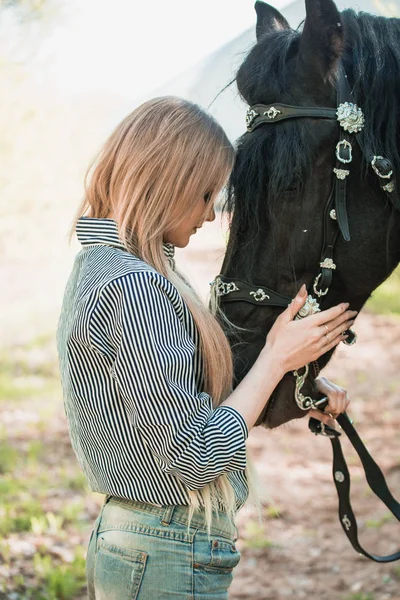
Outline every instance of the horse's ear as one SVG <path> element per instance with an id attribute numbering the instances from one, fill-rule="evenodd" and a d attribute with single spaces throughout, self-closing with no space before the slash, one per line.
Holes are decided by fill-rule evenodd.
<path id="1" fill-rule="evenodd" d="M 344 37 L 341 16 L 333 0 L 306 0 L 306 17 L 300 41 L 299 60 L 299 65 L 302 75 L 312 75 L 312 71 L 317 72 L 325 82 L 333 72 L 343 50 L 343 41 Z"/>
<path id="2" fill-rule="evenodd" d="M 257 0 L 255 4 L 255 8 L 257 15 L 256 33 L 257 41 L 266 33 L 281 29 L 289 29 L 290 27 L 288 23 L 281 13 L 272 6 L 259 0 Z"/>

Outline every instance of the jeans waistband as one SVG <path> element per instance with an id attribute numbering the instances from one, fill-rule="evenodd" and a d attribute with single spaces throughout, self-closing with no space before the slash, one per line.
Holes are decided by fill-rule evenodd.
<path id="1" fill-rule="evenodd" d="M 188 526 L 189 506 L 184 505 L 162 506 L 157 506 L 152 504 L 114 496 L 107 496 L 103 506 L 108 503 L 117 504 L 156 516 L 160 516 L 160 525 L 167 527 L 173 522 L 177 522 L 186 526 Z M 212 515 L 211 532 L 212 535 L 219 535 L 235 541 L 238 537 L 238 531 L 235 524 L 225 512 L 217 512 L 213 511 Z M 205 517 L 205 512 L 202 508 L 202 510 L 194 512 L 189 526 L 203 531 L 207 531 L 207 527 Z"/>

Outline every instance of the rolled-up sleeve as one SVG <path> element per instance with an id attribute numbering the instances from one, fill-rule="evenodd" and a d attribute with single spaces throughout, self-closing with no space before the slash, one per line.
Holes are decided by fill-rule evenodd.
<path id="1" fill-rule="evenodd" d="M 131 422 L 154 457 L 161 471 L 179 478 L 188 489 L 200 489 L 223 473 L 246 469 L 245 441 L 248 435 L 247 426 L 241 414 L 234 407 L 224 406 L 213 408 L 211 396 L 196 389 L 195 365 L 198 359 L 196 346 L 184 325 L 184 313 L 187 309 L 175 287 L 165 278 L 156 272 L 144 271 L 128 274 L 113 281 L 103 288 L 93 309 L 90 325 L 91 342 L 107 359 L 118 389 Z"/>

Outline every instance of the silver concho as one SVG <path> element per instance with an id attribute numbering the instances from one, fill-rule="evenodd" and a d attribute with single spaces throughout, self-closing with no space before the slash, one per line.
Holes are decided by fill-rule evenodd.
<path id="1" fill-rule="evenodd" d="M 364 116 L 362 110 L 355 104 L 346 102 L 339 105 L 336 113 L 337 115 L 337 119 L 344 130 L 350 133 L 356 133 L 362 130 L 364 126 L 365 121 Z"/>
<path id="2" fill-rule="evenodd" d="M 345 480 L 345 476 L 344 476 L 343 472 L 338 470 L 339 471 L 335 471 L 334 476 L 335 480 L 341 483 Z"/>
<path id="3" fill-rule="evenodd" d="M 333 220 L 337 220 L 336 210 L 334 209 L 332 209 L 329 214 L 330 218 Z"/>
<path id="4" fill-rule="evenodd" d="M 267 111 L 262 114 L 266 115 L 269 119 L 275 119 L 278 114 L 281 114 L 282 111 L 279 110 L 272 106 Z"/>
<path id="5" fill-rule="evenodd" d="M 270 299 L 270 295 L 269 297 L 260 287 L 257 291 L 251 291 L 249 294 L 253 296 L 256 301 L 258 302 L 262 301 L 266 299 Z"/>
<path id="6" fill-rule="evenodd" d="M 331 258 L 325 258 L 323 262 L 320 262 L 320 267 L 334 270 L 336 269 L 336 265 Z"/>
<path id="7" fill-rule="evenodd" d="M 350 172 L 349 170 L 341 169 L 334 168 L 333 171 L 336 175 L 338 179 L 343 180 L 350 174 Z"/>
<path id="8" fill-rule="evenodd" d="M 256 111 L 250 108 L 247 110 L 246 117 L 246 121 L 247 129 L 250 130 L 252 125 L 254 121 L 259 115 Z"/>
<path id="9" fill-rule="evenodd" d="M 309 295 L 305 303 L 297 314 L 294 320 L 298 320 L 306 317 L 321 311 L 320 310 L 319 304 L 316 299 Z"/>

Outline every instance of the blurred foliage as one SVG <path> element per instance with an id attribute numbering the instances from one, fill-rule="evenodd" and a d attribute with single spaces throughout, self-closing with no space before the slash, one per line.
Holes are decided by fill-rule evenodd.
<path id="1" fill-rule="evenodd" d="M 374 291 L 366 306 L 372 311 L 379 314 L 389 314 L 400 315 L 400 268 L 399 266 L 384 283 Z"/>
<path id="2" fill-rule="evenodd" d="M 1 8 L 12 8 L 16 9 L 20 11 L 22 16 L 36 16 L 40 17 L 43 13 L 45 6 L 48 5 L 49 0 L 1 0 L 0 5 Z"/>
<path id="3" fill-rule="evenodd" d="M 344 600 L 374 600 L 374 595 L 370 593 L 356 592 L 345 597 Z"/>

